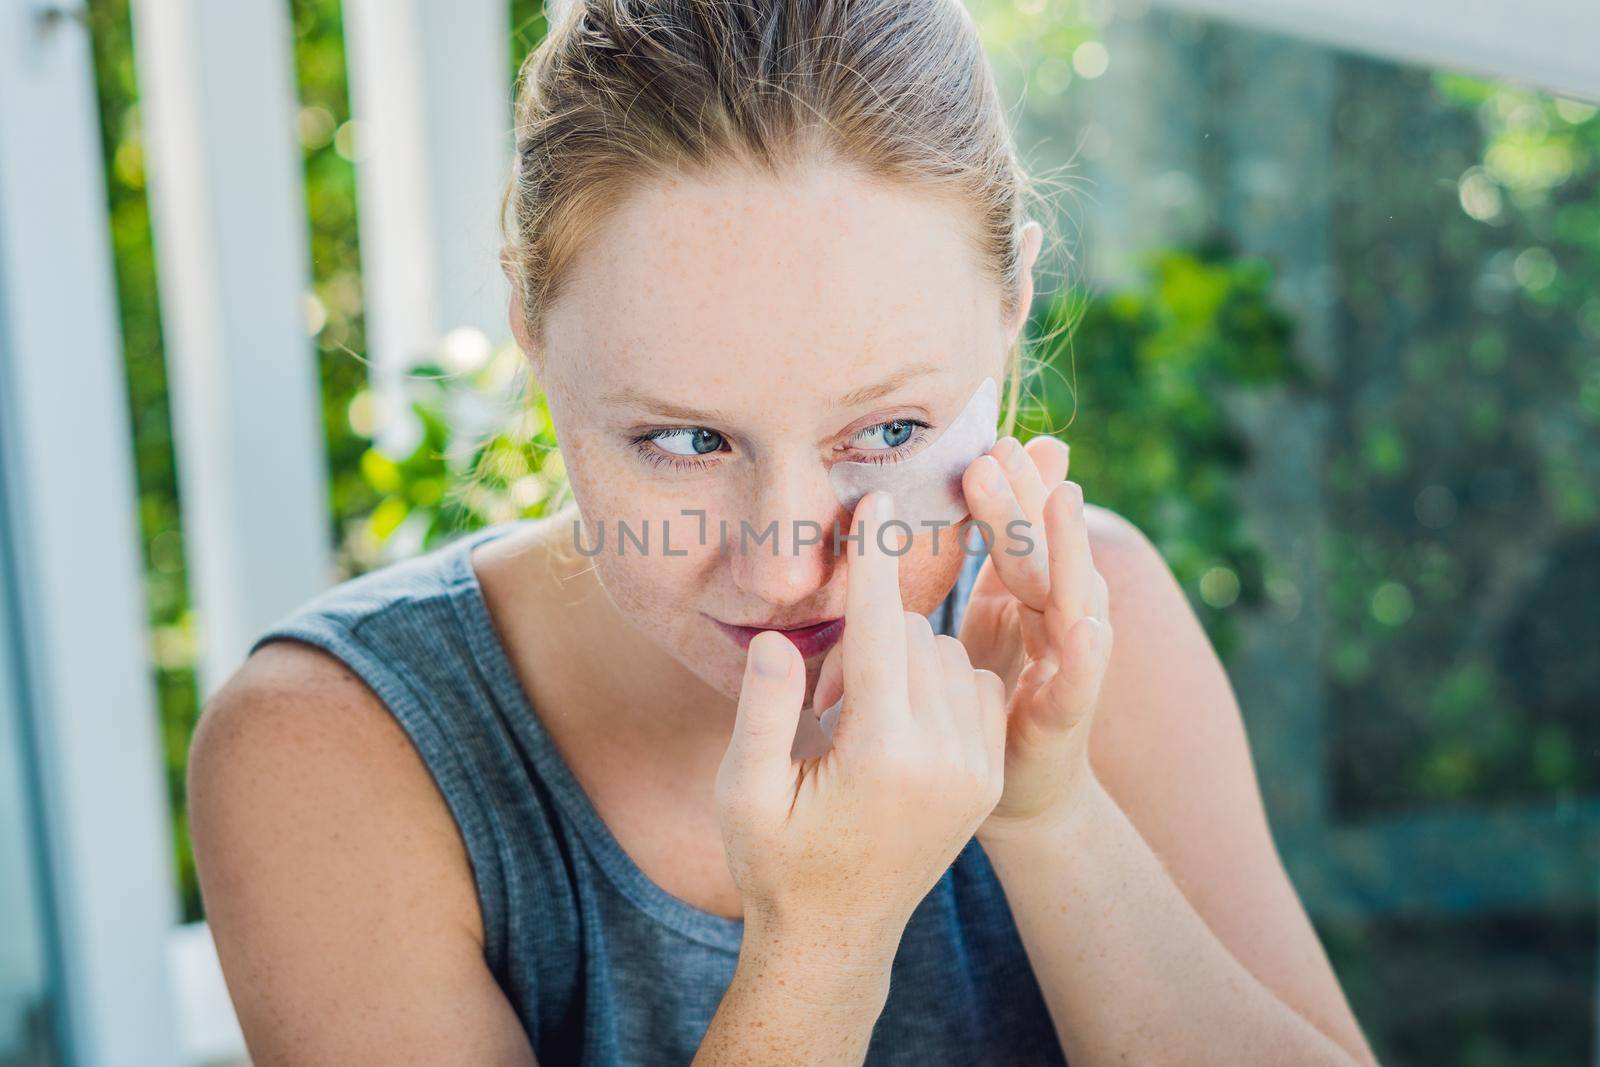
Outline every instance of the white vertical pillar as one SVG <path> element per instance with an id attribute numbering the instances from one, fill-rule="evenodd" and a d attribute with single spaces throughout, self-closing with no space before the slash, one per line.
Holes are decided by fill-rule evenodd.
<path id="1" fill-rule="evenodd" d="M 382 420 L 378 443 L 392 452 L 407 452 L 417 441 L 401 385 L 405 373 L 423 359 L 441 357 L 440 345 L 449 337 L 453 351 L 441 353 L 448 366 L 469 365 L 511 338 L 506 312 L 509 293 L 498 263 L 500 194 L 509 174 L 512 141 L 509 87 L 509 11 L 505 0 L 461 0 L 446 5 L 429 0 L 345 0 L 344 16 L 356 141 L 366 332 L 374 393 Z"/>
<path id="2" fill-rule="evenodd" d="M 199 689 L 205 700 L 240 663 L 256 633 L 326 586 L 332 575 L 326 464 L 315 354 L 306 329 L 304 303 L 309 288 L 307 230 L 288 6 L 280 0 L 134 0 L 133 17 L 161 303 L 186 547 L 200 626 Z"/>
<path id="3" fill-rule="evenodd" d="M 153 684 L 148 663 L 131 434 L 117 317 L 90 51 L 84 26 L 70 16 L 47 17 L 34 0 L 0 0 L 0 524 L 0 565 L 9 571 L 0 588 L 14 591 L 0 613 L 16 625 L 15 686 L 33 730 L 57 939 L 60 946 L 70 1062 L 101 1067 L 175 1063 L 178 1048 L 163 945 L 177 914 Z"/>

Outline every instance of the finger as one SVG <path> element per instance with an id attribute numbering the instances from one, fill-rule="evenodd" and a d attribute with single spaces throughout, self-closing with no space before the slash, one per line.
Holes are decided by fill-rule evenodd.
<path id="1" fill-rule="evenodd" d="M 750 642 L 732 736 L 724 758 L 723 768 L 742 789 L 770 800 L 779 793 L 791 774 L 791 750 L 795 737 L 804 696 L 805 674 L 799 650 L 779 631 L 761 631 Z"/>
<path id="2" fill-rule="evenodd" d="M 1093 566 L 1092 556 L 1090 556 L 1090 588 L 1088 613 L 1103 623 L 1110 623 L 1109 586 L 1102 573 Z"/>
<path id="3" fill-rule="evenodd" d="M 1046 519 L 1051 603 L 1062 613 L 1068 626 L 1093 610 L 1091 581 L 1093 569 L 1084 515 L 1082 490 L 1078 484 L 1069 480 L 1057 484 L 1050 492 L 1046 502 Z"/>
<path id="4" fill-rule="evenodd" d="M 886 549 L 893 545 L 883 525 L 892 518 L 892 501 L 887 492 L 877 491 L 864 496 L 855 509 L 850 534 L 860 538 L 847 544 L 847 595 L 844 631 L 841 638 L 845 705 L 835 737 L 836 744 L 844 732 L 873 724 L 854 712 L 857 708 L 886 717 L 906 714 L 908 688 L 904 612 L 899 589 L 898 558 Z M 888 720 L 878 724 L 887 728 Z"/>
<path id="5" fill-rule="evenodd" d="M 1037 526 L 1042 526 L 1042 507 L 1048 488 L 1033 458 L 1015 437 L 1009 436 L 998 441 L 991 453 L 999 462 L 1011 486 L 1013 492 L 1023 513 L 1030 522 Z"/>
<path id="6" fill-rule="evenodd" d="M 1106 624 L 1110 623 L 1109 608 L 1109 589 L 1104 577 L 1094 565 L 1092 554 L 1092 540 L 1087 529 L 1087 518 L 1086 503 L 1080 499 L 1079 534 L 1081 538 L 1081 559 L 1088 573 L 1083 579 L 1087 594 L 1082 598 L 1084 605 L 1084 614 L 1091 616 Z M 1059 442 L 1059 450 L 1053 446 L 1047 450 L 1047 457 L 1052 464 L 1057 456 L 1065 464 L 1068 446 Z M 1081 484 L 1078 488 L 1081 499 Z"/>
<path id="7" fill-rule="evenodd" d="M 996 573 L 1009 591 L 1021 602 L 1037 610 L 1043 610 L 1049 595 L 1048 561 L 1044 543 L 1046 535 L 1041 527 L 1032 523 L 1024 513 L 999 462 L 993 456 L 985 455 L 974 460 L 963 473 L 962 485 L 973 517 L 988 525 L 994 533 L 988 547 Z"/>
<path id="8" fill-rule="evenodd" d="M 1044 714 L 1035 721 L 1048 729 L 1063 730 L 1075 727 L 1097 702 L 1113 640 L 1111 628 L 1086 615 L 1071 626 L 1062 643 L 1065 650 L 1062 666 L 1045 683 L 1041 692 Z"/>
<path id="9" fill-rule="evenodd" d="M 1047 491 L 1055 485 L 1067 477 L 1070 460 L 1070 446 L 1064 441 L 1049 435 L 1039 435 L 1032 438 L 1024 447 L 1033 460 Z"/>
<path id="10" fill-rule="evenodd" d="M 996 672 L 980 668 L 973 672 L 978 696 L 978 714 L 982 729 L 983 745 L 988 762 L 986 767 L 995 773 L 1004 767 L 1007 719 L 1007 696 L 1004 681 Z"/>
<path id="11" fill-rule="evenodd" d="M 937 640 L 930 621 L 925 616 L 907 610 L 904 615 L 907 648 L 908 696 L 913 718 L 922 729 L 937 733 L 948 730 L 951 717 L 948 708 L 948 698 Z"/>
<path id="12" fill-rule="evenodd" d="M 982 749 L 982 727 L 978 720 L 978 697 L 974 673 L 967 651 L 960 641 L 947 635 L 938 635 L 937 643 L 948 706 L 948 728 L 961 749 L 965 764 L 974 769 L 980 769 L 986 763 Z"/>

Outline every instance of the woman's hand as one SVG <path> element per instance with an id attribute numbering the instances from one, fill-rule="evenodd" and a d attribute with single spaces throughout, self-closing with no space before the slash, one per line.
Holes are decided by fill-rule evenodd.
<path id="1" fill-rule="evenodd" d="M 899 529 L 881 530 L 891 513 L 885 493 L 864 496 L 855 509 L 852 528 L 864 528 L 858 551 L 848 557 L 846 622 L 841 639 L 844 704 L 828 750 L 819 758 L 796 761 L 790 757 L 806 692 L 806 672 L 799 651 L 780 633 L 765 630 L 752 640 L 732 738 L 716 778 L 716 795 L 730 867 L 745 902 L 747 941 L 757 929 L 829 954 L 841 948 L 856 964 L 890 962 L 907 920 L 994 807 L 1001 791 L 1004 760 L 1004 685 L 992 671 L 974 670 L 960 641 L 934 633 L 926 616 L 903 609 L 898 578 Z"/>
<path id="2" fill-rule="evenodd" d="M 1036 437 L 1025 449 L 1009 435 L 967 467 L 962 483 L 971 514 L 995 531 L 964 611 L 959 636 L 975 664 L 993 671 L 1004 681 L 1008 695 L 1004 793 L 979 834 L 983 837 L 1062 816 L 1072 811 L 1092 775 L 1088 754 L 1089 731 L 1112 645 L 1107 584 L 1092 562 L 1080 485 L 1066 479 L 1069 447 L 1052 437 Z"/>

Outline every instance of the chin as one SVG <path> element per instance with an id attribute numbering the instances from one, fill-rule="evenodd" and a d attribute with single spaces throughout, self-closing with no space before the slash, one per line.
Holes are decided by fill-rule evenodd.
<path id="1" fill-rule="evenodd" d="M 745 653 L 736 647 L 718 630 L 711 635 L 726 648 L 714 654 L 706 654 L 704 642 L 697 642 L 682 650 L 673 650 L 673 657 L 709 687 L 736 704 L 741 693 L 745 671 Z M 826 653 L 822 653 L 805 662 L 806 679 L 805 694 L 808 701 L 817 681 Z"/>

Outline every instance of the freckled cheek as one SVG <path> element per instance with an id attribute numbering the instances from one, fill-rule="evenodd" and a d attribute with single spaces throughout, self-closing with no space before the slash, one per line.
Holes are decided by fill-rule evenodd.
<path id="1" fill-rule="evenodd" d="M 899 571 L 902 602 L 905 610 L 926 614 L 936 609 L 954 585 L 964 561 L 958 540 L 948 531 L 940 531 L 937 537 L 931 532 L 919 534 L 905 553 L 899 557 Z"/>
<path id="2" fill-rule="evenodd" d="M 594 557 L 597 574 L 606 591 L 622 613 L 647 632 L 660 638 L 670 630 L 680 616 L 691 610 L 692 604 L 688 594 L 693 585 L 671 565 L 677 560 L 666 560 L 654 554 L 656 546 L 651 544 L 652 556 L 641 556 L 632 543 L 627 544 L 625 554 L 619 556 L 614 545 L 608 542 L 606 550 Z"/>
<path id="3" fill-rule="evenodd" d="M 597 575 L 620 613 L 659 647 L 714 690 L 737 700 L 744 673 L 744 654 L 700 612 L 699 605 L 708 569 L 719 565 L 714 553 L 710 559 L 692 554 L 688 557 L 638 556 L 630 545 L 628 554 L 620 557 L 610 553 L 595 558 Z"/>
<path id="4" fill-rule="evenodd" d="M 636 454 L 630 445 L 576 433 L 571 444 L 563 443 L 562 453 L 573 494 L 587 522 L 593 524 L 606 523 L 608 536 L 615 534 L 615 523 L 628 522 L 639 532 L 648 519 L 653 537 L 659 539 L 663 523 L 669 523 L 674 553 L 681 546 L 695 552 L 701 540 L 715 545 L 720 520 L 726 520 L 733 531 L 737 531 L 737 520 L 729 518 L 726 503 L 716 494 L 716 480 L 674 477 L 672 472 L 658 469 Z"/>
<path id="5" fill-rule="evenodd" d="M 571 434 L 561 442 L 562 458 L 573 493 L 586 519 L 594 523 L 647 517 L 651 515 L 650 489 L 642 461 L 628 454 L 625 447 L 602 444 L 586 434 Z"/>

